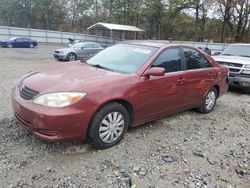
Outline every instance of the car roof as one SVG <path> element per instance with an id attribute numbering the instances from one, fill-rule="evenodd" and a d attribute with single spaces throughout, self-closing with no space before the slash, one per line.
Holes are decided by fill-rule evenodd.
<path id="1" fill-rule="evenodd" d="M 233 43 L 228 45 L 239 45 L 246 46 L 250 46 L 250 43 Z"/>
<path id="2" fill-rule="evenodd" d="M 159 48 L 163 47 L 180 46 L 185 47 L 189 47 L 194 48 L 193 46 L 179 43 L 175 43 L 174 41 L 174 43 L 170 41 L 162 41 L 158 40 L 160 41 L 151 40 L 153 41 L 149 40 L 129 40 L 122 42 L 124 44 L 128 44 L 139 45 L 153 47 Z"/>

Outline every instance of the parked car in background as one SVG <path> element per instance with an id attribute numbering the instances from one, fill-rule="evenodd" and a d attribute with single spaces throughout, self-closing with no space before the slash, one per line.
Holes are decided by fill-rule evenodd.
<path id="1" fill-rule="evenodd" d="M 233 87 L 237 87 L 242 89 L 243 90 L 248 93 L 250 93 L 250 44 L 230 44 L 220 55 L 212 57 L 219 63 L 228 67 L 230 71 L 229 76 L 229 85 Z"/>
<path id="2" fill-rule="evenodd" d="M 16 38 L 11 38 L 7 40 L 3 41 L 0 41 L 0 46 L 4 47 L 13 48 L 13 47 L 16 48 L 33 48 L 39 44 L 36 43 L 38 42 L 29 38 L 24 38 L 18 37 Z"/>
<path id="3" fill-rule="evenodd" d="M 85 59 L 91 56 L 104 49 L 103 47 L 96 43 L 92 42 L 80 42 L 74 44 L 68 48 L 61 49 L 55 50 L 54 54 L 54 58 L 55 58 L 59 60 L 73 61 L 79 59 Z"/>
<path id="4" fill-rule="evenodd" d="M 197 47 L 202 50 L 208 54 L 211 55 L 211 49 L 210 49 L 207 47 L 202 48 L 204 47 Z"/>
<path id="5" fill-rule="evenodd" d="M 118 44 L 105 49 L 83 63 L 79 62 L 73 62 L 69 64 L 54 64 L 26 74 L 12 90 L 12 101 L 15 117 L 25 128 L 43 139 L 52 141 L 85 139 L 96 148 L 104 149 L 115 145 L 121 140 L 128 128 L 137 125 L 186 110 L 196 108 L 202 113 L 208 113 L 212 111 L 218 98 L 226 92 L 228 88 L 227 80 L 228 68 L 220 65 L 204 52 L 192 47 L 171 44 L 148 43 Z"/>

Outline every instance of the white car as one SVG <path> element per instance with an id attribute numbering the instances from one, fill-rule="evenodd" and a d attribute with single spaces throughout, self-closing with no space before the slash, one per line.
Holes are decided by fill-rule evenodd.
<path id="1" fill-rule="evenodd" d="M 250 93 L 250 44 L 230 44 L 220 55 L 212 57 L 219 63 L 228 67 L 230 71 L 229 76 L 229 85 L 233 87 L 237 87 L 242 89 L 243 90 L 248 93 Z"/>

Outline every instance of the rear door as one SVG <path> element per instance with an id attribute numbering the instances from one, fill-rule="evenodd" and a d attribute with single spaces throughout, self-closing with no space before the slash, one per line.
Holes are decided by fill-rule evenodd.
<path id="1" fill-rule="evenodd" d="M 163 115 L 167 115 L 175 113 L 181 111 L 182 107 L 183 95 L 185 92 L 185 85 L 184 87 L 185 79 L 185 71 L 183 71 L 183 66 L 181 52 L 179 48 L 175 47 L 176 48 L 169 48 L 162 52 L 155 60 L 150 67 L 160 67 L 165 68 L 166 72 L 164 76 L 150 76 L 150 78 L 142 77 L 138 98 L 139 103 L 139 107 L 138 111 L 140 112 L 137 116 L 139 121 L 146 121 L 150 119 L 156 118 Z"/>
<path id="2" fill-rule="evenodd" d="M 186 107 L 187 108 L 198 107 L 201 103 L 205 96 L 208 90 L 213 87 L 217 75 L 216 71 L 208 60 L 197 50 L 193 48 L 183 47 L 185 48 L 182 48 L 185 59 L 186 77 L 186 83 L 187 90 L 184 99 L 183 103 Z"/>

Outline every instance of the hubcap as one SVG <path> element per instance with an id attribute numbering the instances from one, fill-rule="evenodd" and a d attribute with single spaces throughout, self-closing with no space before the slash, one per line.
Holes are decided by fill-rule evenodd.
<path id="1" fill-rule="evenodd" d="M 216 95 L 214 91 L 210 91 L 207 96 L 206 99 L 206 108 L 207 110 L 211 110 L 213 107 L 215 103 L 216 99 Z"/>
<path id="2" fill-rule="evenodd" d="M 122 114 L 118 112 L 111 112 L 103 119 L 100 125 L 99 132 L 99 136 L 101 140 L 105 143 L 111 143 L 117 140 L 121 135 L 123 131 L 125 123 L 124 118 Z"/>
<path id="3" fill-rule="evenodd" d="M 69 60 L 71 61 L 75 60 L 75 55 L 73 54 L 69 54 L 68 57 Z"/>

